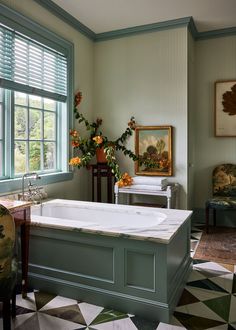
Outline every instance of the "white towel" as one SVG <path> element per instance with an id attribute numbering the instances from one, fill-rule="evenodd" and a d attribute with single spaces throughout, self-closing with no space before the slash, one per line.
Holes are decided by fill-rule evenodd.
<path id="1" fill-rule="evenodd" d="M 137 176 L 133 177 L 133 184 L 138 185 L 159 185 L 157 186 L 167 185 L 167 180 L 166 178 L 158 177 L 152 177 L 140 176 Z"/>
<path id="2" fill-rule="evenodd" d="M 157 191 L 164 190 L 166 187 L 166 185 L 138 185 L 137 184 L 135 185 L 132 184 L 131 186 L 123 187 L 121 188 L 124 188 L 130 190 L 128 189 L 133 189 L 149 191 Z"/>

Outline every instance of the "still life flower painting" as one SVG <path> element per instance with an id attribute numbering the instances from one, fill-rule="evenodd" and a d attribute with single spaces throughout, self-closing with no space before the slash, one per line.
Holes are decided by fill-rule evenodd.
<path id="1" fill-rule="evenodd" d="M 135 151 L 137 156 L 142 162 L 136 162 L 135 171 L 135 175 L 142 175 L 165 176 L 169 176 L 173 175 L 172 154 L 172 126 L 137 126 L 135 130 Z M 152 164 L 152 166 L 146 166 L 146 164 Z"/>

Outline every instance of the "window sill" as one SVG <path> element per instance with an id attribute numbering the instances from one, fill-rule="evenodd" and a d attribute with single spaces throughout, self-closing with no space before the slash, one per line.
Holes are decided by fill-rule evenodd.
<path id="1" fill-rule="evenodd" d="M 73 173 L 71 172 L 60 172 L 56 173 L 44 174 L 40 175 L 41 178 L 40 182 L 40 186 L 64 181 L 71 180 L 73 179 Z M 22 189 L 22 178 L 15 178 L 17 179 L 12 179 L 0 180 L 0 193 L 4 193 L 16 191 Z"/>

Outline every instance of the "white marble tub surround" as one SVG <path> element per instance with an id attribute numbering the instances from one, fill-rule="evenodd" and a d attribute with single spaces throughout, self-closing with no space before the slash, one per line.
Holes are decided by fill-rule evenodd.
<path id="1" fill-rule="evenodd" d="M 168 244 L 182 225 L 191 216 L 192 211 L 169 209 L 147 208 L 138 206 L 120 205 L 90 202 L 75 201 L 69 200 L 56 199 L 43 203 L 42 207 L 38 206 L 32 207 L 31 225 L 44 227 L 61 229 L 74 231 L 77 230 L 84 232 L 112 236 L 120 236 L 138 240 L 146 240 Z M 42 215 L 39 214 L 42 209 Z"/>

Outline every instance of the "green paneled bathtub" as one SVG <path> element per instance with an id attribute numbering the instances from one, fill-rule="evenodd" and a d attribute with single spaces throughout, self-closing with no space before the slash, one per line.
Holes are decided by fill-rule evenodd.
<path id="1" fill-rule="evenodd" d="M 190 248 L 190 221 L 191 211 L 161 209 L 63 200 L 53 200 L 33 209 L 30 243 L 29 273 L 30 283 L 34 288 L 81 300 L 102 306 L 116 309 L 148 318 L 168 322 L 171 314 L 180 296 L 191 267 Z"/>

